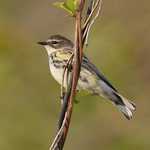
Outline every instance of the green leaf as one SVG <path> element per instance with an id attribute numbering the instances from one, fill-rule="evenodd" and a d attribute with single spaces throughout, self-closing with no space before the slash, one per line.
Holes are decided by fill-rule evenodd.
<path id="1" fill-rule="evenodd" d="M 54 5 L 65 10 L 70 14 L 73 16 L 75 14 L 76 8 L 76 0 L 67 0 L 64 2 L 55 2 Z"/>
<path id="2" fill-rule="evenodd" d="M 68 8 L 73 12 L 75 12 L 76 8 L 76 2 L 75 4 L 76 0 L 66 0 L 66 2 L 65 3 Z"/>

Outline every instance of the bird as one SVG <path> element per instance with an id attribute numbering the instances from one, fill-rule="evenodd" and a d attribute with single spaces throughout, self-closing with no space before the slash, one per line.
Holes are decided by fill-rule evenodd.
<path id="1" fill-rule="evenodd" d="M 136 109 L 136 107 L 134 103 L 130 101 L 119 93 L 117 89 L 111 84 L 101 71 L 100 72 L 97 68 L 85 54 L 83 54 L 80 73 L 78 81 L 77 88 L 78 91 L 84 90 L 94 95 L 97 95 L 106 99 L 107 99 L 113 103 L 119 110 L 119 111 L 123 113 L 125 117 L 129 120 L 133 117 L 133 113 Z M 63 85 L 65 89 L 67 85 L 67 77 L 66 72 L 64 76 L 64 71 L 66 66 L 74 51 L 74 45 L 72 41 L 65 37 L 61 35 L 57 34 L 58 35 L 52 35 L 46 40 L 38 42 L 38 44 L 42 45 L 47 52 L 49 63 L 49 68 L 52 75 L 57 82 L 61 85 L 62 85 L 63 76 L 65 78 Z M 69 71 L 69 76 L 70 76 L 73 66 Z"/>

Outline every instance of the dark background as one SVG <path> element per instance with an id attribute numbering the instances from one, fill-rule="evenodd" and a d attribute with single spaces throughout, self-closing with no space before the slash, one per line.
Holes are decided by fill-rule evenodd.
<path id="1" fill-rule="evenodd" d="M 149 42 L 150 36 L 150 1 L 146 0 L 125 0 L 104 0 L 102 15 L 96 23 L 91 32 L 89 42 L 89 46 L 85 52 L 91 59 L 104 73 L 121 92 L 125 96 L 134 100 L 137 106 L 137 111 L 132 121 L 127 121 L 112 105 L 102 98 L 84 95 L 78 95 L 79 104 L 75 105 L 69 135 L 65 147 L 66 150 L 90 150 L 94 149 L 117 150 L 150 150 L 150 90 L 150 71 L 149 67 L 150 61 L 150 46 Z M 64 11 L 56 8 L 51 5 L 55 1 L 47 0 L 42 1 L 38 0 L 10 0 L 0 0 L 0 150 L 47 150 L 49 145 L 55 134 L 58 117 L 60 110 L 60 103 L 59 99 L 60 93 L 60 86 L 54 81 L 49 72 L 47 55 L 43 48 L 36 44 L 37 41 L 47 39 L 50 35 L 60 33 L 68 37 L 73 40 L 74 34 L 74 23 L 72 18 L 67 15 Z"/>

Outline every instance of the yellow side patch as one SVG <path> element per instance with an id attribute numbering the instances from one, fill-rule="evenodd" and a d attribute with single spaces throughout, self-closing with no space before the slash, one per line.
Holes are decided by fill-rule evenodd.
<path id="1" fill-rule="evenodd" d="M 62 51 L 57 51 L 56 54 L 56 58 L 57 56 L 58 60 L 69 60 L 72 54 L 71 52 L 65 51 L 66 52 Z"/>

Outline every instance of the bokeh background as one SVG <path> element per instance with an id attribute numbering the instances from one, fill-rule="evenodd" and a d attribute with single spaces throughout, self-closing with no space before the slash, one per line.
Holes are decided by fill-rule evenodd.
<path id="1" fill-rule="evenodd" d="M 150 56 L 150 1 L 146 0 L 114 0 L 104 0 L 103 10 L 101 16 L 92 29 L 89 41 L 89 46 L 85 52 L 102 71 L 121 92 L 125 96 L 133 99 L 137 106 L 137 111 L 132 121 L 127 121 L 117 109 L 108 102 L 102 98 L 84 95 L 78 95 L 79 104 L 75 104 L 69 135 L 65 146 L 65 150 L 91 150 L 95 149 L 116 150 L 150 150 Z M 51 5 L 54 0 L 25 0 L 0 0 L 0 150 L 47 150 L 55 134 L 57 122 L 60 110 L 60 103 L 59 99 L 60 93 L 60 88 L 50 75 L 48 67 L 48 63 L 46 51 L 41 46 L 37 45 L 37 41 L 47 39 L 50 35 L 60 33 L 68 37 L 73 40 L 74 26 L 73 19 L 62 10 L 55 8 Z"/>

